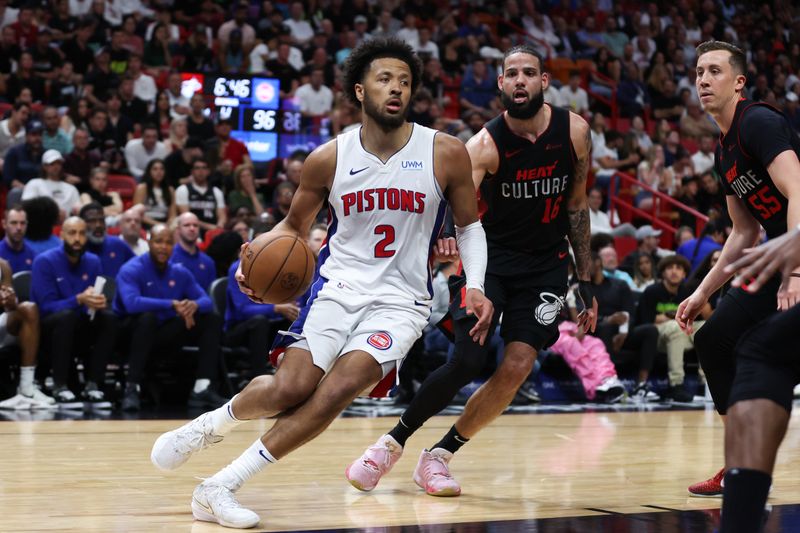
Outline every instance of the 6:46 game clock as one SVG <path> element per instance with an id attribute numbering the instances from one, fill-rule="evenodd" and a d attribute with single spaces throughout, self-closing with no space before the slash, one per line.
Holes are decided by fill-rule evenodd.
<path id="1" fill-rule="evenodd" d="M 253 161 L 267 161 L 277 156 L 278 134 L 282 129 L 283 122 L 280 110 L 280 84 L 278 79 L 258 77 L 221 76 L 206 76 L 203 82 L 203 93 L 212 98 L 216 114 L 220 118 L 230 120 L 233 125 L 232 136 L 246 144 Z"/>

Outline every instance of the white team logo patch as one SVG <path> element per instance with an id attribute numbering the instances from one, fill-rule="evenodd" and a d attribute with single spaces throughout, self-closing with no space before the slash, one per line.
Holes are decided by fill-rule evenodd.
<path id="1" fill-rule="evenodd" d="M 539 295 L 542 303 L 537 306 L 534 312 L 536 320 L 541 324 L 546 326 L 552 324 L 559 315 L 565 302 L 562 298 L 555 294 L 547 292 L 544 292 Z"/>
<path id="2" fill-rule="evenodd" d="M 367 342 L 372 346 L 380 350 L 385 350 L 389 349 L 392 345 L 392 339 L 390 335 L 386 332 L 379 332 L 373 334 L 368 337 Z"/>

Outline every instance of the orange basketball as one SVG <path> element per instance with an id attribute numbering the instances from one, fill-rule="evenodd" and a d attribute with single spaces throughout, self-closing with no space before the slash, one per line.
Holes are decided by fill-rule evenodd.
<path id="1" fill-rule="evenodd" d="M 245 277 L 245 284 L 254 291 L 256 297 L 267 303 L 278 304 L 291 302 L 304 293 L 313 278 L 315 267 L 315 257 L 302 238 L 284 233 L 268 232 L 260 235 L 250 242 L 241 259 L 242 272 Z"/>

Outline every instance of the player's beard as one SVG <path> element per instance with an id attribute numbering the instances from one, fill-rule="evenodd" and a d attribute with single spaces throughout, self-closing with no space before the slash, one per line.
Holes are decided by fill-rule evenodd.
<path id="1" fill-rule="evenodd" d="M 543 91 L 540 91 L 532 96 L 528 101 L 523 104 L 516 104 L 513 99 L 513 96 L 509 96 L 506 92 L 501 92 L 501 102 L 508 112 L 509 116 L 516 119 L 529 119 L 535 116 L 543 106 L 544 102 Z"/>
<path id="2" fill-rule="evenodd" d="M 378 104 L 371 99 L 366 91 L 364 93 L 363 107 L 364 113 L 374 121 L 382 128 L 387 130 L 396 129 L 402 126 L 406 121 L 410 106 L 408 104 L 398 113 L 394 115 L 389 115 L 381 111 Z"/>
<path id="3" fill-rule="evenodd" d="M 64 248 L 65 252 L 69 257 L 76 258 L 80 259 L 84 253 L 86 247 L 84 246 L 79 249 L 76 249 L 71 246 L 65 241 L 64 244 Z"/>

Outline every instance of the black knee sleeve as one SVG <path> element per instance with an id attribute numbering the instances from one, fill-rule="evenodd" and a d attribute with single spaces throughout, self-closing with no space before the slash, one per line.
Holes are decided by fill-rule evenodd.
<path id="1" fill-rule="evenodd" d="M 721 320 L 715 320 L 713 316 L 695 334 L 694 343 L 699 362 L 705 374 L 708 386 L 717 411 L 722 415 L 726 413 L 731 389 L 736 372 L 736 360 L 732 348 L 733 333 L 741 333 L 729 331 Z"/>
<path id="2" fill-rule="evenodd" d="M 454 325 L 456 336 L 455 352 L 452 358 L 429 375 L 423 383 L 406 411 L 402 416 L 402 420 L 405 425 L 413 430 L 421 426 L 431 417 L 437 414 L 449 404 L 460 389 L 478 376 L 485 365 L 489 350 L 488 344 L 483 346 L 471 340 L 468 334 L 469 330 L 475 323 L 475 319 L 457 321 Z"/>

